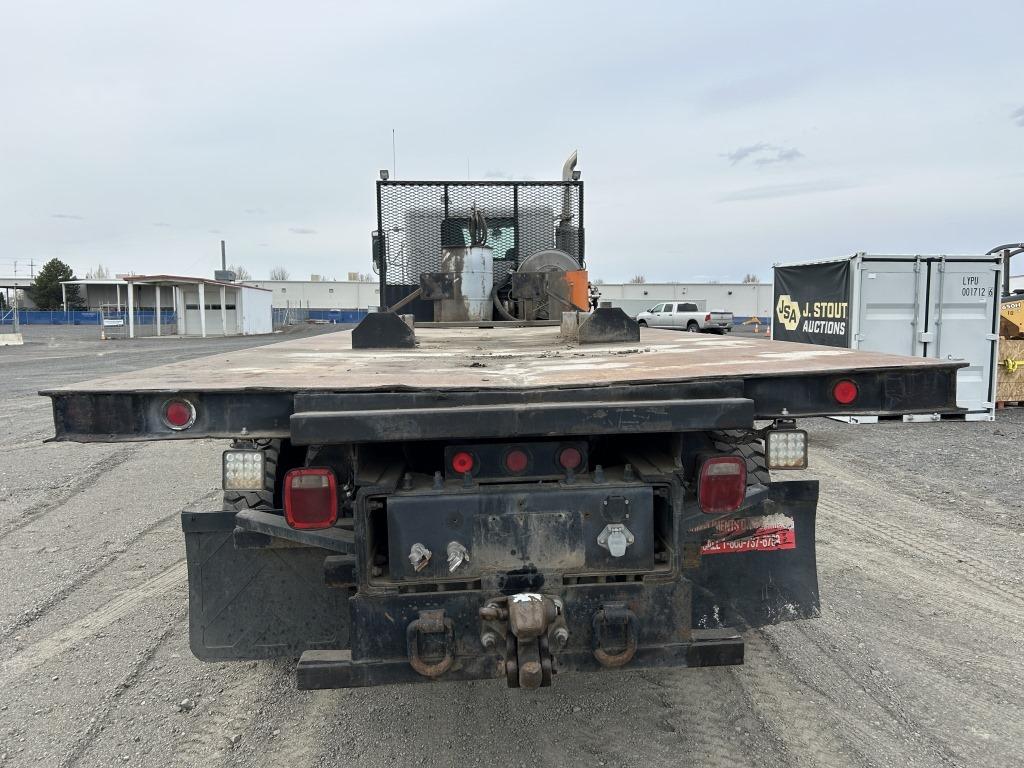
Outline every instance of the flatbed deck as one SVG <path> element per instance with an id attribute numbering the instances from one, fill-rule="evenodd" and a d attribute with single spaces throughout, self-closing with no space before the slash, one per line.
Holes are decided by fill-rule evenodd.
<path id="1" fill-rule="evenodd" d="M 643 329 L 639 343 L 581 346 L 565 341 L 555 328 L 417 328 L 418 348 L 398 350 L 352 349 L 350 332 L 344 331 L 166 365 L 42 392 L 53 399 L 55 440 L 114 441 L 219 437 L 286 437 L 303 444 L 352 440 L 418 439 L 463 436 L 539 434 L 556 427 L 571 435 L 582 429 L 610 433 L 737 427 L 759 419 L 833 414 L 878 415 L 956 412 L 955 379 L 959 362 L 902 357 L 811 345 Z M 187 429 L 173 430 L 163 419 L 163 410 L 172 398 L 185 398 L 197 415 Z M 840 379 L 851 379 L 857 387 L 856 403 L 837 404 L 831 390 Z"/>
<path id="2" fill-rule="evenodd" d="M 341 331 L 155 367 L 49 390 L 41 394 L 150 392 L 327 391 L 476 390 L 580 387 L 677 382 L 725 378 L 848 373 L 893 370 L 948 370 L 962 363 L 760 339 L 697 334 L 643 328 L 640 342 L 581 346 L 564 341 L 556 328 L 416 328 L 417 350 L 352 350 L 350 331 Z"/>

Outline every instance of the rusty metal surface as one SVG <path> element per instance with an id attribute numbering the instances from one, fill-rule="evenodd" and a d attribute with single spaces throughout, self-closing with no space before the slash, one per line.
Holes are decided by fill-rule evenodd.
<path id="1" fill-rule="evenodd" d="M 562 340 L 556 327 L 535 328 L 417 328 L 417 349 L 399 350 L 352 350 L 351 333 L 344 331 L 180 362 L 54 389 L 47 392 L 271 391 L 460 390 L 604 386 L 618 384 L 671 382 L 704 379 L 903 369 L 949 369 L 962 363 L 767 340 L 690 334 L 644 328 L 639 342 L 580 346 Z"/>

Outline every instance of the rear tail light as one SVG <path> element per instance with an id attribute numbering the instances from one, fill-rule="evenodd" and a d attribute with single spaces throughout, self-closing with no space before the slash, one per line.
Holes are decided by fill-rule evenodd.
<path id="1" fill-rule="evenodd" d="M 223 490 L 264 490 L 264 475 L 265 469 L 263 452 L 258 450 L 239 450 L 234 449 L 223 452 L 222 460 Z"/>
<path id="2" fill-rule="evenodd" d="M 511 449 L 505 454 L 504 461 L 505 467 L 511 474 L 520 474 L 526 471 L 529 465 L 529 457 L 527 453 L 520 449 Z"/>
<path id="3" fill-rule="evenodd" d="M 196 410 L 193 404 L 187 400 L 179 398 L 175 398 L 165 402 L 162 411 L 162 417 L 166 426 L 173 430 L 178 431 L 186 429 L 190 427 L 194 424 L 196 417 Z"/>
<path id="4" fill-rule="evenodd" d="M 805 469 L 808 465 L 808 444 L 806 431 L 800 430 L 770 429 L 765 434 L 765 450 L 768 469 Z"/>
<path id="5" fill-rule="evenodd" d="M 321 529 L 333 526 L 337 519 L 337 496 L 336 481 L 333 471 L 325 468 L 301 468 L 289 471 L 284 477 L 284 504 L 286 520 L 291 527 L 298 529 Z"/>
<path id="6" fill-rule="evenodd" d="M 575 470 L 579 469 L 582 462 L 582 454 L 576 447 L 567 447 L 559 451 L 558 456 L 559 465 L 566 470 Z"/>
<path id="7" fill-rule="evenodd" d="M 737 510 L 745 499 L 747 474 L 745 460 L 736 456 L 717 456 L 705 460 L 701 467 L 698 482 L 698 499 L 702 511 L 709 514 L 724 513 Z"/>
<path id="8" fill-rule="evenodd" d="M 711 320 L 711 314 L 709 313 L 708 312 L 705 316 L 705 322 L 710 322 Z"/>
<path id="9" fill-rule="evenodd" d="M 849 405 L 855 402 L 859 393 L 857 385 L 853 381 L 844 379 L 838 382 L 833 386 L 832 395 L 836 402 L 842 405 Z"/>
<path id="10" fill-rule="evenodd" d="M 451 461 L 452 470 L 459 475 L 463 475 L 467 473 L 472 473 L 475 468 L 476 463 L 473 454 L 467 451 L 459 451 L 452 456 Z"/>

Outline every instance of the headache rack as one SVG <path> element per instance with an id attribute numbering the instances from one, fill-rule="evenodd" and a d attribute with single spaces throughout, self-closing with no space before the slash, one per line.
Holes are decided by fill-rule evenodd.
<path id="1" fill-rule="evenodd" d="M 391 181 L 377 181 L 377 228 L 373 235 L 373 264 L 379 275 L 381 302 L 384 306 L 393 306 L 420 286 L 420 275 L 439 271 L 442 247 L 470 245 L 470 217 L 475 207 L 487 221 L 487 245 L 493 250 L 493 279 L 495 285 L 501 284 L 527 258 L 539 252 L 555 249 L 565 252 L 577 261 L 581 269 L 585 267 L 583 181 Z M 431 303 L 418 300 L 408 305 L 404 311 L 416 315 L 419 320 L 433 320 Z"/>

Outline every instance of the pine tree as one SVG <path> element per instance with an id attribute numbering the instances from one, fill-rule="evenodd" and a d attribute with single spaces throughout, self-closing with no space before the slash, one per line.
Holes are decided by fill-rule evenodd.
<path id="1" fill-rule="evenodd" d="M 61 282 L 76 279 L 70 266 L 58 259 L 54 258 L 45 263 L 37 275 L 33 284 L 25 290 L 27 295 L 38 308 L 44 310 L 58 310 L 63 308 Z M 77 285 L 68 285 L 66 289 L 67 309 L 82 309 L 84 305 Z"/>

